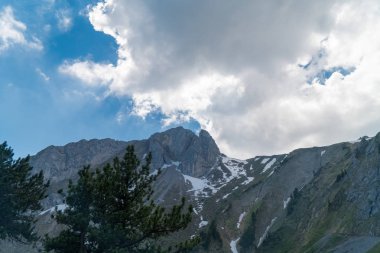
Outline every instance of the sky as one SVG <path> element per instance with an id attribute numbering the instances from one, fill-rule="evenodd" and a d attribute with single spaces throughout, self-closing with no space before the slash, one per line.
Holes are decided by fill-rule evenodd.
<path id="1" fill-rule="evenodd" d="M 213 136 L 222 152 L 237 158 L 247 158 L 259 155 L 286 153 L 296 148 L 326 145 L 373 135 L 380 131 L 380 0 L 321 0 L 317 1 L 283 0 L 252 1 L 208 0 L 183 1 L 171 0 L 162 1 L 144 0 L 0 0 L 0 141 L 7 141 L 17 156 L 32 155 L 50 145 L 63 145 L 69 142 L 95 138 L 112 138 L 120 140 L 143 139 L 154 133 L 179 125 L 197 132 L 203 128 Z"/>

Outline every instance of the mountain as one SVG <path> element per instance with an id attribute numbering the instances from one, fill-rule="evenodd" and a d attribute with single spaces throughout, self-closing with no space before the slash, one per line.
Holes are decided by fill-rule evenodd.
<path id="1" fill-rule="evenodd" d="M 318 147 L 299 149 L 287 154 L 268 156 L 258 156 L 251 159 L 241 160 L 229 157 L 221 153 L 213 138 L 204 129 L 197 135 L 189 130 L 179 127 L 160 133 L 156 133 L 146 140 L 138 140 L 126 142 L 109 139 L 99 140 L 83 140 L 60 147 L 51 146 L 41 151 L 30 159 L 35 171 L 43 170 L 51 182 L 48 198 L 43 202 L 45 210 L 40 213 L 37 228 L 40 234 L 57 232 L 58 226 L 49 216 L 56 208 L 61 209 L 66 208 L 57 190 L 66 187 L 69 179 L 76 180 L 78 170 L 89 163 L 93 168 L 100 167 L 109 162 L 116 156 L 122 156 L 127 145 L 134 145 L 139 159 L 152 152 L 152 173 L 159 168 L 163 170 L 155 185 L 155 200 L 161 204 L 169 206 L 184 196 L 193 204 L 195 212 L 191 226 L 167 239 L 188 238 L 195 234 L 201 234 L 202 242 L 193 252 L 341 252 L 380 252 L 380 134 L 372 138 L 364 137 L 355 142 L 346 142 L 324 147 Z M 1 246 L 6 252 L 38 252 L 21 245 L 3 242 Z"/>

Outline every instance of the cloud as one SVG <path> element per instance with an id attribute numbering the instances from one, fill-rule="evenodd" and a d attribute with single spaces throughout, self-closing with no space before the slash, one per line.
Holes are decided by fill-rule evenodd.
<path id="1" fill-rule="evenodd" d="M 97 86 L 109 84 L 112 80 L 112 75 L 115 68 L 110 64 L 104 65 L 106 64 L 99 64 L 89 61 L 75 61 L 73 62 L 66 62 L 62 64 L 59 68 L 59 72 L 71 76 L 79 78 L 80 80 L 89 85 Z"/>
<path id="2" fill-rule="evenodd" d="M 50 81 L 50 77 L 39 68 L 34 69 L 36 70 L 37 74 L 39 74 L 42 78 L 44 80 L 47 82 Z"/>
<path id="3" fill-rule="evenodd" d="M 68 9 L 61 9 L 56 12 L 57 23 L 58 27 L 61 31 L 66 32 L 70 30 L 73 24 L 73 22 L 70 10 Z"/>
<path id="4" fill-rule="evenodd" d="M 118 61 L 115 65 L 88 61 L 63 62 L 60 72 L 79 79 L 86 85 L 107 87 L 109 95 L 129 96 L 134 100 L 133 114 L 143 117 L 158 110 L 165 114 L 164 125 L 195 119 L 214 136 L 224 152 L 239 157 L 250 157 L 254 155 L 287 152 L 298 147 L 328 144 L 358 137 L 366 134 L 371 135 L 379 131 L 380 114 L 376 113 L 380 110 L 380 72 L 376 69 L 380 64 L 380 3 L 374 0 L 348 1 L 247 1 L 241 2 L 221 1 L 216 4 L 212 1 L 199 1 L 181 2 L 175 1 L 153 2 L 105 0 L 90 8 L 89 19 L 95 29 L 113 37 L 118 45 Z"/>
<path id="5" fill-rule="evenodd" d="M 16 44 L 24 46 L 31 49 L 38 50 L 42 50 L 43 46 L 40 40 L 32 36 L 30 40 L 26 39 L 24 34 L 28 27 L 23 23 L 15 18 L 13 10 L 11 6 L 5 6 L 0 12 L 0 53 L 5 50 Z"/>

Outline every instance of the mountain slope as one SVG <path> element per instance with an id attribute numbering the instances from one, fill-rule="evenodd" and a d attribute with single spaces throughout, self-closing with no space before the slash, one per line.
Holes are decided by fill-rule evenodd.
<path id="1" fill-rule="evenodd" d="M 380 134 L 372 139 L 363 139 L 359 142 L 354 144 L 347 143 L 340 145 L 341 152 L 339 156 L 333 153 L 326 152 L 326 156 L 335 156 L 335 159 L 331 160 L 320 168 L 311 182 L 301 190 L 298 197 L 293 200 L 293 210 L 283 221 L 278 224 L 278 229 L 274 230 L 264 244 L 260 252 L 366 252 L 380 242 L 380 186 Z"/>
<path id="2" fill-rule="evenodd" d="M 162 172 L 155 185 L 155 200 L 162 205 L 169 206 L 184 196 L 193 204 L 195 211 L 191 225 L 186 230 L 176 234 L 166 240 L 174 240 L 188 238 L 195 234 L 201 234 L 203 241 L 193 252 L 366 252 L 379 250 L 380 218 L 379 186 L 380 182 L 380 137 L 365 138 L 353 143 L 346 142 L 325 147 L 299 149 L 287 154 L 268 156 L 260 156 L 245 160 L 234 159 L 221 154 L 215 142 L 209 134 L 203 130 L 197 135 L 189 130 L 179 127 L 155 134 L 146 140 L 125 142 L 108 139 L 100 140 L 81 141 L 60 147 L 50 146 L 30 159 L 35 171 L 43 170 L 51 181 L 49 196 L 44 202 L 45 211 L 41 212 L 37 228 L 41 234 L 57 232 L 57 226 L 50 216 L 56 207 L 65 208 L 61 196 L 56 193 L 58 189 L 66 187 L 69 179 L 75 180 L 79 169 L 89 164 L 94 168 L 100 167 L 117 156 L 123 155 L 127 145 L 134 145 L 139 159 L 152 152 L 152 172 L 162 167 Z M 21 248 L 17 245 L 5 244 L 9 252 L 18 252 Z M 37 252 L 33 248 L 28 252 Z"/>

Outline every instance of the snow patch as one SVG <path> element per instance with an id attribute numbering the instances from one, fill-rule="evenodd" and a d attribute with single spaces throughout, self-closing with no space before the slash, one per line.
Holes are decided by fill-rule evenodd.
<path id="1" fill-rule="evenodd" d="M 246 185 L 253 181 L 254 179 L 254 177 L 247 177 L 247 179 L 243 182 L 241 183 L 245 185 Z"/>
<path id="2" fill-rule="evenodd" d="M 223 184 L 220 188 L 228 183 L 232 180 L 236 178 L 246 177 L 247 178 L 247 174 L 245 168 L 244 170 L 244 165 L 248 164 L 248 162 L 247 161 L 231 158 L 226 157 L 222 157 L 222 162 L 226 168 L 230 171 L 230 175 L 229 175 L 223 171 L 223 178 L 217 183 L 223 183 Z M 251 180 L 252 179 L 247 179 L 249 180 Z"/>
<path id="3" fill-rule="evenodd" d="M 234 179 L 242 179 L 243 182 L 241 184 L 245 185 L 248 184 L 254 180 L 254 177 L 247 177 L 247 170 L 243 167 L 249 163 L 244 160 L 242 160 L 221 156 L 221 161 L 223 168 L 218 164 L 213 168 L 222 172 L 223 176 L 217 180 L 210 179 L 210 180 L 205 177 L 198 178 L 187 175 L 181 174 L 184 178 L 185 182 L 191 184 L 191 188 L 187 191 L 194 193 L 194 197 L 209 197 L 216 193 Z M 172 166 L 179 166 L 181 162 L 171 162 L 168 164 L 166 164 L 162 167 L 164 168 Z M 223 199 L 227 198 L 229 194 L 225 194 L 222 198 Z M 231 192 L 237 189 L 238 187 L 237 185 Z M 217 202 L 220 200 L 218 198 Z"/>
<path id="4" fill-rule="evenodd" d="M 222 197 L 222 199 L 226 199 L 231 193 L 229 193 L 225 195 Z"/>
<path id="5" fill-rule="evenodd" d="M 321 152 L 321 156 L 323 156 L 324 155 L 326 151 L 324 150 L 322 151 Z"/>
<path id="6" fill-rule="evenodd" d="M 261 164 L 265 164 L 271 159 L 269 158 L 264 158 L 261 162 Z"/>
<path id="7" fill-rule="evenodd" d="M 264 234 L 260 237 L 259 242 L 257 246 L 258 247 L 260 247 L 262 243 L 263 243 L 267 236 L 270 229 L 273 225 L 277 219 L 277 217 L 276 217 L 272 219 L 270 224 L 269 224 L 264 232 Z"/>
<path id="8" fill-rule="evenodd" d="M 208 221 L 201 221 L 199 224 L 199 228 L 201 228 L 208 225 Z"/>
<path id="9" fill-rule="evenodd" d="M 204 221 L 203 218 L 203 216 L 200 217 L 201 222 L 199 224 L 199 228 L 201 228 L 208 225 L 208 221 Z"/>
<path id="10" fill-rule="evenodd" d="M 286 154 L 280 162 L 280 163 L 284 163 L 283 162 L 288 156 L 288 154 Z"/>
<path id="11" fill-rule="evenodd" d="M 240 239 L 240 237 L 235 240 L 232 240 L 230 243 L 230 248 L 232 253 L 238 253 L 237 248 L 237 243 Z"/>
<path id="12" fill-rule="evenodd" d="M 273 166 L 277 159 L 275 158 L 274 157 L 271 161 L 266 164 L 262 172 L 263 173 L 264 173 Z"/>
<path id="13" fill-rule="evenodd" d="M 152 172 L 151 172 L 149 176 L 156 176 L 158 174 L 158 170 L 156 169 Z"/>
<path id="14" fill-rule="evenodd" d="M 40 213 L 39 215 L 43 215 L 47 213 L 51 213 L 57 211 L 64 211 L 68 206 L 65 204 L 61 204 L 57 205 L 41 212 Z"/>
<path id="15" fill-rule="evenodd" d="M 212 190 L 212 193 L 216 193 L 217 191 L 214 187 L 210 185 L 210 183 L 207 179 L 203 178 L 201 179 L 193 177 L 187 175 L 183 175 L 184 179 L 192 185 L 192 188 L 187 192 L 194 192 L 195 196 L 198 196 L 203 194 L 205 189 L 207 188 Z"/>
<path id="16" fill-rule="evenodd" d="M 171 163 L 177 167 L 182 163 L 178 161 L 174 161 Z"/>
<path id="17" fill-rule="evenodd" d="M 165 169 L 173 166 L 177 167 L 182 163 L 178 161 L 171 161 L 170 163 L 166 163 L 160 168 Z"/>
<path id="18" fill-rule="evenodd" d="M 243 219 L 246 214 L 246 212 L 244 212 L 240 214 L 239 219 L 237 225 L 238 230 L 240 227 L 240 225 Z"/>
<path id="19" fill-rule="evenodd" d="M 288 197 L 287 199 L 283 201 L 284 210 L 285 208 L 286 210 L 288 203 L 289 205 L 289 203 L 291 199 L 291 197 Z"/>

